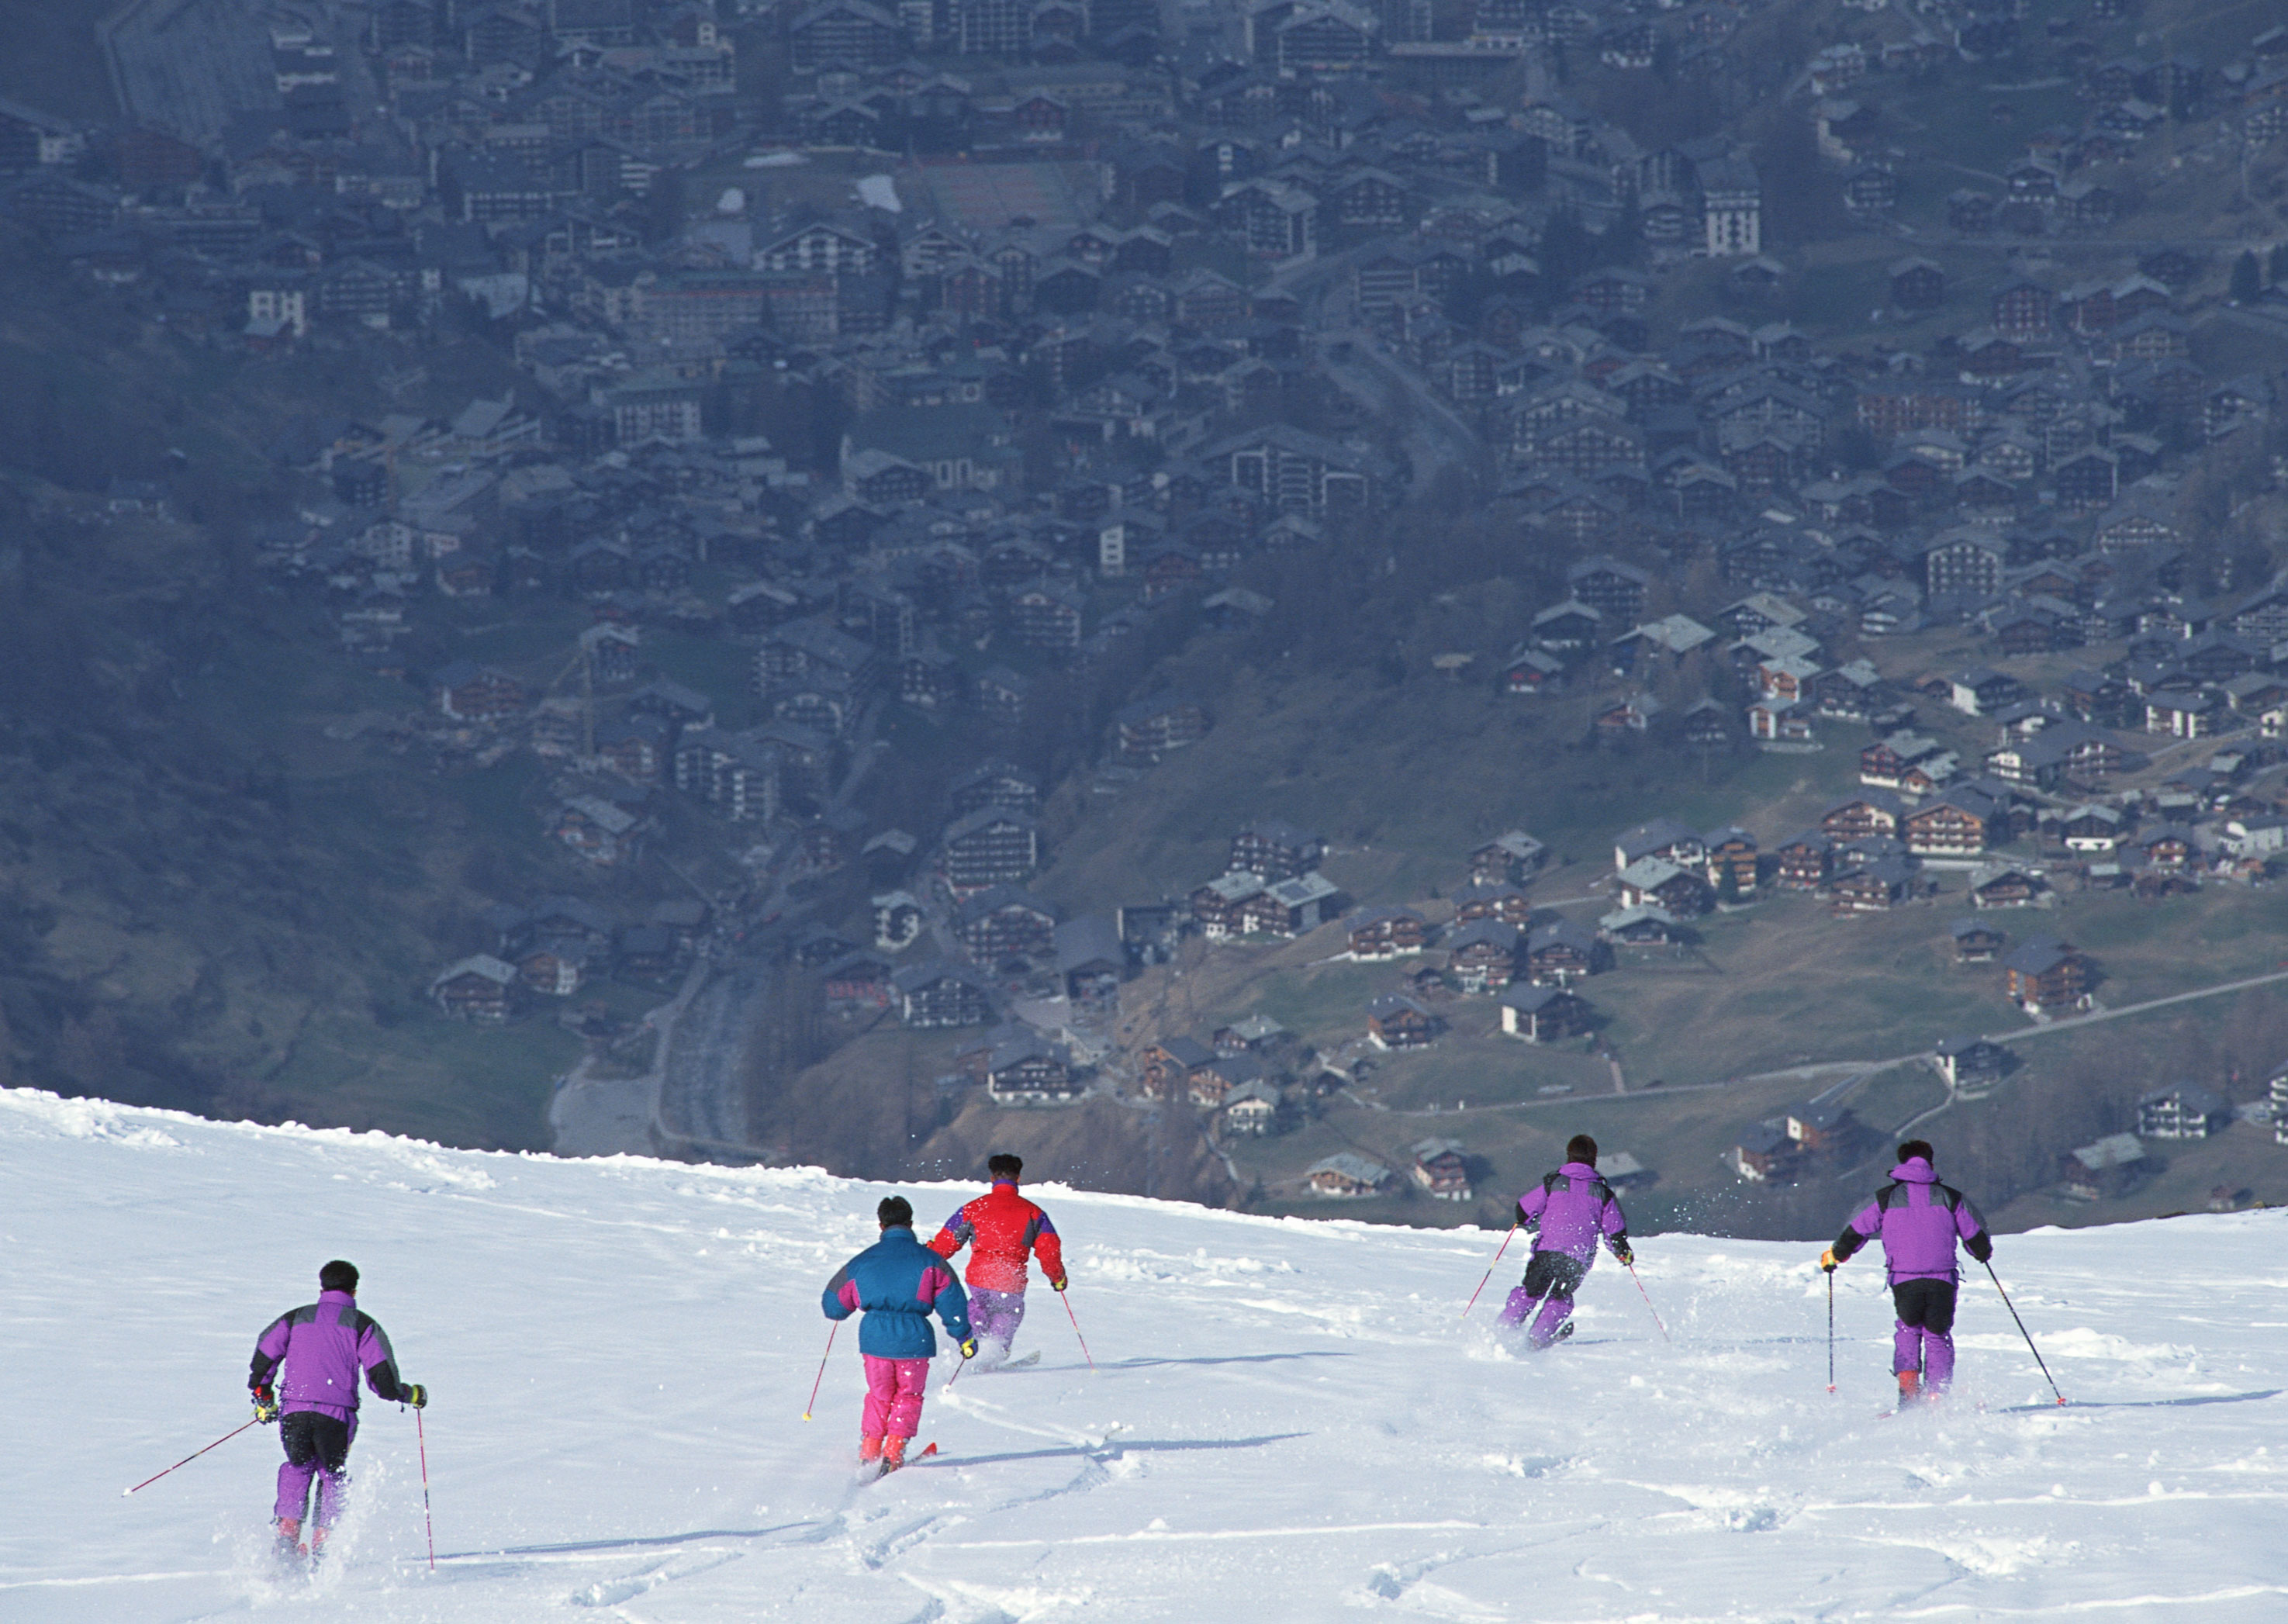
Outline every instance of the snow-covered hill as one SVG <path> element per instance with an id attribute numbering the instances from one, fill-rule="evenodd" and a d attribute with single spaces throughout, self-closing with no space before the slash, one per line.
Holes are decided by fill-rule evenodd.
<path id="1" fill-rule="evenodd" d="M 1457 1318 L 1496 1237 L 1262 1219 L 1044 1187 L 1068 1242 L 1075 1305 L 1101 1368 L 1092 1375 L 1053 1298 L 1041 1292 L 1024 1335 L 1043 1362 L 933 1395 L 923 1431 L 941 1456 L 875 1486 L 850 1483 L 861 1378 L 849 1332 L 838 1338 L 814 1423 L 798 1420 L 825 1340 L 817 1293 L 837 1262 L 870 1240 L 878 1188 L 814 1173 L 478 1155 L 375 1136 L 238 1126 L 14 1091 L 0 1095 L 0 1619 L 513 1620 L 610 1615 L 632 1620 L 1307 1620 L 1383 1614 L 1463 1620 L 2287 1618 L 2288 1213 L 2004 1238 L 1996 1259 L 2074 1406 L 2058 1410 L 1990 1285 L 1966 1287 L 1959 1394 L 1945 1412 L 1886 1419 L 1888 1313 L 1871 1259 L 1839 1276 L 1840 1393 L 1825 1392 L 1825 1296 L 1813 1248 L 1657 1236 L 1641 1241 L 1641 1272 L 1675 1341 L 1664 1343 L 1625 1273 L 1602 1264 L 1584 1290 L 1577 1338 L 1539 1359 L 1510 1359 L 1484 1340 L 1509 1263 L 1467 1326 Z M 241 1422 L 251 1340 L 338 1254 L 365 1270 L 361 1303 L 390 1330 L 407 1374 L 434 1388 L 425 1422 L 440 1563 L 426 1571 L 412 1414 L 368 1399 L 339 1559 L 314 1582 L 276 1583 L 261 1565 L 276 1434 L 254 1430 L 130 1499 L 120 1490 Z M 929 1226 L 973 1186 L 906 1189 Z"/>

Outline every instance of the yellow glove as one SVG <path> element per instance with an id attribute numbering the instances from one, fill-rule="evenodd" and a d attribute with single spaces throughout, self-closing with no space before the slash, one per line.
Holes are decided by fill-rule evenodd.
<path id="1" fill-rule="evenodd" d="M 1825 1271 L 1831 1274 L 1839 1266 L 1839 1262 L 1831 1248 L 1823 1251 L 1820 1260 L 1820 1266 Z"/>
<path id="2" fill-rule="evenodd" d="M 965 1361 L 977 1357 L 979 1345 L 976 1338 L 973 1336 L 963 1341 L 959 1345 L 959 1351 Z"/>
<path id="3" fill-rule="evenodd" d="M 1063 1293 L 1067 1288 L 1069 1282 L 1068 1277 L 1061 1276 L 1051 1281 L 1052 1288 L 1060 1293 Z"/>

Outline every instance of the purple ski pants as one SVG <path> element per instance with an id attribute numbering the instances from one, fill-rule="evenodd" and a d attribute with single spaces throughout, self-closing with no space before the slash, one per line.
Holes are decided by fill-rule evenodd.
<path id="1" fill-rule="evenodd" d="M 1528 1334 L 1529 1343 L 1537 1348 L 1547 1346 L 1575 1309 L 1572 1296 L 1552 1295 L 1542 1300 L 1541 1311 Z M 1524 1324 L 1537 1301 L 1523 1286 L 1513 1288 L 1500 1316 L 1500 1323 L 1513 1327 Z"/>
<path id="2" fill-rule="evenodd" d="M 1894 1373 L 1920 1370 L 1925 1388 L 1943 1389 L 1950 1383 L 1956 1360 L 1950 1334 L 1956 1311 L 1957 1286 L 1951 1279 L 1914 1279 L 1895 1282 L 1893 1287 L 1895 1314 Z"/>
<path id="3" fill-rule="evenodd" d="M 971 1287 L 967 1295 L 972 1330 L 981 1344 L 978 1361 L 981 1370 L 1005 1362 L 1025 1313 L 1024 1293 L 1006 1293 L 981 1287 Z"/>
<path id="4" fill-rule="evenodd" d="M 287 1457 L 278 1470 L 274 1517 L 298 1522 L 306 1517 L 314 1477 L 318 1483 L 317 1525 L 332 1528 L 340 1512 L 346 1477 L 344 1467 L 358 1422 L 354 1411 L 343 1418 L 317 1410 L 290 1412 L 281 1418 L 281 1438 Z"/>
<path id="5" fill-rule="evenodd" d="M 1955 1362 L 1954 1349 L 1950 1335 L 1901 1323 L 1895 1325 L 1895 1373 L 1920 1370 L 1926 1389 L 1943 1389 L 1950 1384 Z"/>
<path id="6" fill-rule="evenodd" d="M 1533 1348 L 1548 1347 L 1574 1310 L 1574 1295 L 1587 1271 L 1587 1262 L 1557 1251 L 1536 1251 L 1529 1261 L 1523 1283 L 1511 1291 L 1499 1318 L 1502 1324 L 1513 1327 L 1523 1324 L 1537 1299 L 1545 1301 L 1528 1335 Z"/>

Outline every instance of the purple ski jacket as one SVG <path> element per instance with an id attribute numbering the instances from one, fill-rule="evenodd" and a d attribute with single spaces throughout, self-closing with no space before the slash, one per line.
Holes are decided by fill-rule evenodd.
<path id="1" fill-rule="evenodd" d="M 1991 1242 L 1982 1216 L 1962 1193 L 1941 1183 L 1927 1160 L 1916 1156 L 1892 1169 L 1893 1181 L 1852 1218 L 1831 1248 L 1838 1264 L 1847 1259 L 1869 1240 L 1882 1240 L 1890 1283 L 1913 1279 L 1958 1280 L 1956 1256 L 1957 1239 L 1982 1263 L 1991 1253 Z"/>
<path id="2" fill-rule="evenodd" d="M 1601 1237 L 1617 1250 L 1626 1241 L 1626 1220 L 1616 1196 L 1590 1164 L 1569 1161 L 1518 1201 L 1523 1225 L 1535 1235 L 1534 1250 L 1561 1252 L 1585 1264 L 1592 1261 Z"/>
<path id="3" fill-rule="evenodd" d="M 285 1366 L 280 1393 L 282 1413 L 315 1410 L 346 1421 L 359 1407 L 358 1377 L 361 1370 L 375 1394 L 385 1401 L 401 1398 L 401 1388 L 389 1341 L 377 1323 L 357 1309 L 353 1293 L 325 1291 L 315 1304 L 297 1308 L 279 1317 L 261 1334 L 251 1363 L 249 1387 L 256 1390 L 269 1383 L 279 1365 Z"/>

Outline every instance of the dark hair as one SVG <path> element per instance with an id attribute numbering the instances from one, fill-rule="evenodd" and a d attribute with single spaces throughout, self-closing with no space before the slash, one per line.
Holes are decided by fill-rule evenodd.
<path id="1" fill-rule="evenodd" d="M 1568 1161 L 1594 1166 L 1598 1156 L 1598 1146 L 1593 1137 L 1586 1134 L 1577 1134 L 1569 1140 L 1565 1153 Z"/>
<path id="2" fill-rule="evenodd" d="M 900 1226 L 911 1227 L 913 1221 L 913 1208 L 903 1197 L 891 1196 L 883 1199 L 878 1206 L 878 1220 L 882 1227 Z"/>
<path id="3" fill-rule="evenodd" d="M 1913 1139 L 1898 1145 L 1896 1154 L 1901 1163 L 1919 1157 L 1927 1162 L 1934 1162 L 1934 1151 L 1928 1142 L 1919 1139 Z"/>
<path id="4" fill-rule="evenodd" d="M 319 1271 L 319 1281 L 322 1291 L 355 1293 L 361 1275 L 355 1265 L 339 1259 L 327 1262 Z"/>
<path id="5" fill-rule="evenodd" d="M 993 1155 L 989 1161 L 989 1173 L 997 1177 L 1017 1178 L 1021 1175 L 1023 1165 L 1021 1158 L 1014 1153 L 1003 1153 Z"/>

